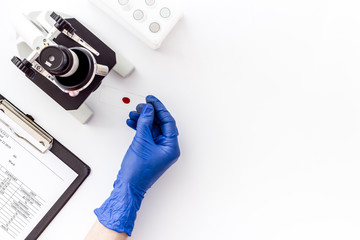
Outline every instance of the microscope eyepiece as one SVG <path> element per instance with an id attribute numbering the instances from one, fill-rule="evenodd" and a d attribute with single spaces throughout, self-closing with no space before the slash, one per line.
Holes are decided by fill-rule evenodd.
<path id="1" fill-rule="evenodd" d="M 41 52 L 39 58 L 39 63 L 50 73 L 57 76 L 61 76 L 66 75 L 72 72 L 77 69 L 78 65 L 78 60 L 76 55 L 72 53 L 69 49 L 62 46 L 51 46 L 44 48 Z"/>
<path id="2" fill-rule="evenodd" d="M 49 46 L 43 49 L 40 54 L 38 59 L 39 63 L 49 74 L 53 75 L 56 84 L 62 89 L 66 91 L 82 91 L 90 85 L 96 75 L 106 75 L 108 72 L 108 68 L 103 65 L 97 64 L 95 58 L 90 51 L 84 48 L 80 47 L 67 48 L 63 46 L 59 45 L 57 46 Z"/>

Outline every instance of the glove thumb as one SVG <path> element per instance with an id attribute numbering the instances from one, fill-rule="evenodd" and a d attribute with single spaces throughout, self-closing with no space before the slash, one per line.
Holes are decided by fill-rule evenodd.
<path id="1" fill-rule="evenodd" d="M 137 135 L 144 138 L 151 138 L 151 140 L 153 139 L 152 136 L 152 127 L 153 125 L 155 112 L 153 107 L 152 104 L 146 104 L 141 113 L 137 123 Z"/>

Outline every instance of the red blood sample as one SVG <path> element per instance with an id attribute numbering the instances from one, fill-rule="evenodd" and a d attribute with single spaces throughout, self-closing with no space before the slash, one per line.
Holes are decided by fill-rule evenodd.
<path id="1" fill-rule="evenodd" d="M 130 102 L 130 98 L 126 97 L 123 97 L 122 100 L 124 104 L 129 104 Z"/>

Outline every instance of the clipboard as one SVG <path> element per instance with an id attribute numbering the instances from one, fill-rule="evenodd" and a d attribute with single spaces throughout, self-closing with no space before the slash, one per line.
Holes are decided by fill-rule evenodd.
<path id="1" fill-rule="evenodd" d="M 68 188 L 63 192 L 61 196 L 50 209 L 42 218 L 26 237 L 25 240 L 32 240 L 37 239 L 40 235 L 55 217 L 68 201 L 84 181 L 90 175 L 90 167 L 83 162 L 65 147 L 43 129 L 35 123 L 34 119 L 30 116 L 26 115 L 12 104 L 0 94 L 0 111 L 4 112 L 5 114 L 20 126 L 42 145 L 44 149 L 40 149 L 29 141 L 21 136 L 16 134 L 12 129 L 10 129 L 17 137 L 21 138 L 43 154 L 49 151 L 58 158 L 73 171 L 78 175 Z M 4 121 L 0 120 L 4 125 L 9 126 Z"/>

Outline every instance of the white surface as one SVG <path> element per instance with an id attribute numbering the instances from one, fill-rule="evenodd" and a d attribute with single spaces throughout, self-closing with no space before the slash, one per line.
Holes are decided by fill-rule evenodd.
<path id="1" fill-rule="evenodd" d="M 94 94 L 87 103 L 95 112 L 94 118 L 85 126 L 81 125 L 30 82 L 9 62 L 15 51 L 13 28 L 6 25 L 10 12 L 7 7 L 11 4 L 13 8 L 51 8 L 74 15 L 100 34 L 134 63 L 137 69 L 129 79 L 121 79 L 113 72 L 104 82 L 118 88 L 124 88 L 143 95 L 152 93 L 162 99 L 176 118 L 179 125 L 182 157 L 156 184 L 147 194 L 139 214 L 133 238 L 140 240 L 227 239 L 281 240 L 296 239 L 359 239 L 360 195 L 359 191 L 360 175 L 360 124 L 360 80 L 360 18 L 358 1 L 311 0 L 297 1 L 278 0 L 230 1 L 185 1 L 185 17 L 168 37 L 159 51 L 153 51 L 84 0 L 83 1 L 7 1 L 3 3 L 0 16 L 3 31 L 0 48 L 2 72 L 0 92 L 24 110 L 33 114 L 37 121 L 82 159 L 92 167 L 92 174 L 42 235 L 40 240 L 82 239 L 95 219 L 92 210 L 100 205 L 110 193 L 117 172 L 134 132 L 125 125 L 127 112 L 110 106 L 101 106 Z"/>

